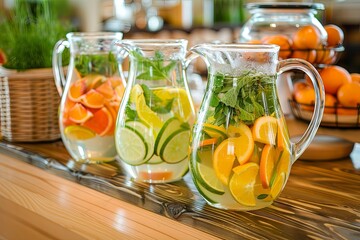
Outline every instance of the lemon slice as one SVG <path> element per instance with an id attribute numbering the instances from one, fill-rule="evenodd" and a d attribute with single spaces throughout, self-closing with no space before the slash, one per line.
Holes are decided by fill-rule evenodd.
<path id="1" fill-rule="evenodd" d="M 72 140 L 86 140 L 92 138 L 96 136 L 96 133 L 90 129 L 88 128 L 76 125 L 72 125 L 65 128 L 64 132 L 67 137 L 68 138 Z"/>
<path id="2" fill-rule="evenodd" d="M 151 109 L 149 106 L 147 106 L 144 95 L 141 94 L 136 97 L 136 108 L 139 118 L 149 126 L 153 128 L 157 135 L 157 132 L 158 134 L 160 130 L 163 124 L 163 123 L 159 116 L 153 111 Z"/>
<path id="3" fill-rule="evenodd" d="M 161 88 L 163 89 L 158 89 L 153 91 L 155 95 L 157 95 L 160 99 L 165 100 L 173 99 L 172 110 L 175 116 L 181 120 L 185 122 L 189 119 L 193 112 L 193 108 L 190 101 L 190 98 L 185 89 L 179 88 Z"/>
<path id="4" fill-rule="evenodd" d="M 243 205 L 248 206 L 256 206 L 256 198 L 254 194 L 254 188 L 259 168 L 258 164 L 251 162 L 252 163 L 247 163 L 243 165 L 238 166 L 233 169 L 234 174 L 230 180 L 229 184 L 229 188 L 232 195 L 236 201 Z"/>

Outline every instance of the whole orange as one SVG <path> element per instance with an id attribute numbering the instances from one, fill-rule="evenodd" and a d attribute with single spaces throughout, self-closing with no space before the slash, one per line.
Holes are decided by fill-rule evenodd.
<path id="1" fill-rule="evenodd" d="M 325 25 L 324 27 L 326 31 L 328 36 L 327 41 L 327 45 L 330 47 L 334 47 L 342 44 L 344 40 L 344 33 L 341 28 L 336 25 L 332 24 L 327 24 L 329 25 Z"/>
<path id="2" fill-rule="evenodd" d="M 335 106 L 337 102 L 336 96 L 335 98 L 333 95 L 329 94 L 325 94 L 325 104 L 324 113 L 328 113 L 331 114 L 335 113 Z"/>
<path id="3" fill-rule="evenodd" d="M 292 41 L 288 36 L 284 35 L 275 35 L 271 36 L 268 36 L 263 38 L 262 41 L 263 43 L 268 44 L 274 44 L 280 46 L 280 49 L 279 56 L 281 59 L 285 59 L 289 57 L 291 55 L 291 51 Z"/>
<path id="4" fill-rule="evenodd" d="M 321 42 L 321 35 L 319 31 L 316 27 L 312 26 L 308 25 L 310 26 L 304 26 L 300 28 L 294 33 L 293 38 L 293 48 L 296 49 L 316 49 L 319 45 Z"/>
<path id="5" fill-rule="evenodd" d="M 323 69 L 320 71 L 320 75 L 323 81 L 325 92 L 331 94 L 336 95 L 339 88 L 344 84 L 351 82 L 351 78 L 350 74 L 347 70 L 342 67 L 334 65 L 330 66 L 328 66 Z"/>
<path id="6" fill-rule="evenodd" d="M 356 82 L 360 83 L 360 74 L 358 73 L 352 73 L 350 74 L 352 82 Z"/>
<path id="7" fill-rule="evenodd" d="M 359 103 L 360 105 L 360 83 L 354 82 L 349 82 L 351 83 L 346 83 L 341 86 L 338 91 L 337 94 L 338 101 L 344 106 L 349 107 L 356 107 Z"/>
<path id="8" fill-rule="evenodd" d="M 295 92 L 294 93 L 294 97 L 297 103 L 303 104 L 305 104 L 301 106 L 301 108 L 308 111 L 312 111 L 313 110 L 313 106 L 310 105 L 314 105 L 315 101 L 315 90 L 311 87 L 307 86 L 307 87 L 301 89 Z"/>
<path id="9" fill-rule="evenodd" d="M 303 59 L 311 63 L 314 63 L 316 59 L 316 50 L 307 50 L 301 49 L 303 50 L 294 50 L 291 56 L 291 58 L 298 58 Z"/>

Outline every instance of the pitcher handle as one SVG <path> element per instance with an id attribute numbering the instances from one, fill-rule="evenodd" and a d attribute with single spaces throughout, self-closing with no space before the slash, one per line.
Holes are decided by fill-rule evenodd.
<path id="1" fill-rule="evenodd" d="M 291 142 L 294 148 L 295 157 L 294 162 L 298 159 L 309 145 L 315 136 L 323 115 L 324 108 L 325 94 L 324 88 L 321 77 L 318 72 L 313 65 L 306 61 L 301 59 L 287 59 L 278 62 L 278 74 L 282 74 L 284 72 L 295 69 L 301 70 L 307 74 L 311 80 L 314 87 L 315 93 L 315 106 L 313 114 L 310 122 L 306 130 L 299 140 L 295 143 Z"/>
<path id="2" fill-rule="evenodd" d="M 52 59 L 53 71 L 55 82 L 59 95 L 62 96 L 63 91 L 66 81 L 66 79 L 64 75 L 62 63 L 62 54 L 65 48 L 69 48 L 70 44 L 67 40 L 63 39 L 57 42 L 54 47 Z"/>

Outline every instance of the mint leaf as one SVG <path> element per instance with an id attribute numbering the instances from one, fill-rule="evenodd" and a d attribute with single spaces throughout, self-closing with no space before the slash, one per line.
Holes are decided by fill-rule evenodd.
<path id="1" fill-rule="evenodd" d="M 143 96 L 144 94 L 146 104 L 150 107 L 152 111 L 159 113 L 167 113 L 171 111 L 174 98 L 168 99 L 164 99 L 164 100 L 160 98 L 155 94 L 153 92 L 147 85 L 143 84 L 141 84 L 141 86 L 143 90 Z"/>

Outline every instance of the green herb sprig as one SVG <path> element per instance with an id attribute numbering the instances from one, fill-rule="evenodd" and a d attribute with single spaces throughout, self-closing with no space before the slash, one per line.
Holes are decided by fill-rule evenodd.
<path id="1" fill-rule="evenodd" d="M 214 81 L 212 90 L 212 95 L 210 99 L 210 105 L 214 110 L 208 112 L 208 118 L 213 116 L 213 120 L 212 124 L 220 126 L 230 124 L 236 125 L 236 123 L 241 121 L 249 125 L 253 124 L 258 117 L 265 115 L 272 115 L 276 113 L 277 101 L 275 83 L 276 76 L 272 75 L 267 75 L 259 72 L 251 71 L 247 71 L 238 76 L 235 77 L 219 73 L 210 76 Z"/>
<path id="2" fill-rule="evenodd" d="M 118 63 L 114 55 L 111 52 L 107 54 L 97 55 L 78 55 L 75 60 L 75 66 L 79 73 L 83 76 L 93 73 L 94 74 L 98 74 L 106 76 L 111 76 L 118 72 Z"/>
<path id="3" fill-rule="evenodd" d="M 137 79 L 148 80 L 170 80 L 170 72 L 173 70 L 177 63 L 177 61 L 173 60 L 171 60 L 166 66 L 165 62 L 164 55 L 161 51 L 156 51 L 153 58 L 148 58 L 143 56 L 140 50 L 136 50 L 132 52 L 132 56 L 136 59 L 138 66 L 137 71 L 138 69 L 138 74 L 136 77 Z"/>

